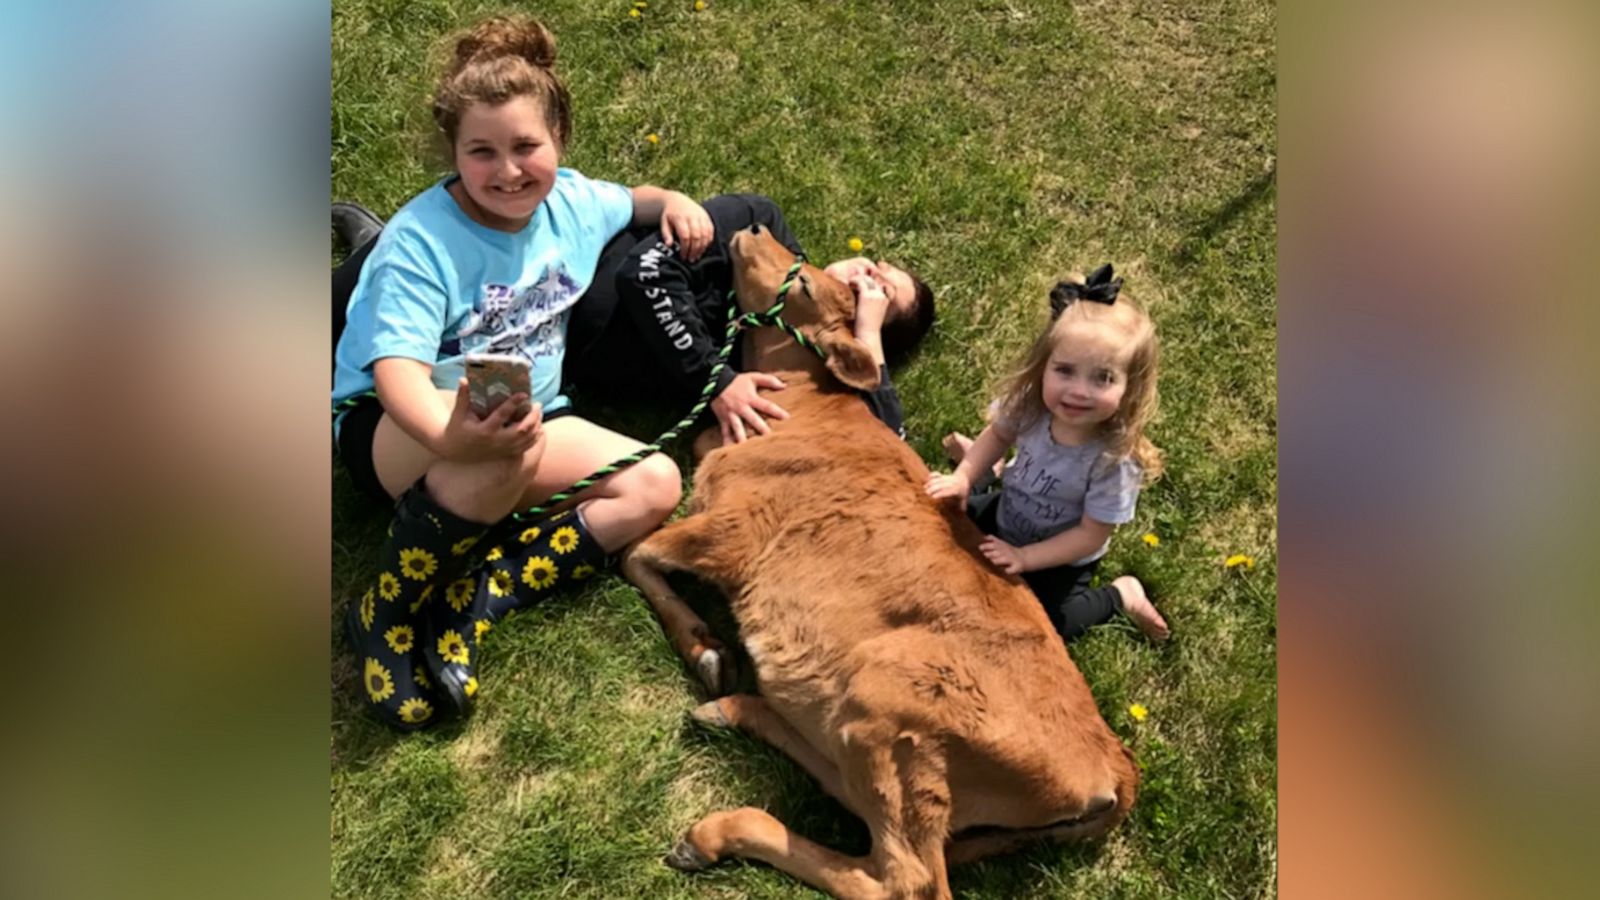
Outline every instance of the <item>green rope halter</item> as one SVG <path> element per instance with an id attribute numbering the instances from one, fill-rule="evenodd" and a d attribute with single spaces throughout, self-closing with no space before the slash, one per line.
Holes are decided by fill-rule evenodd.
<path id="1" fill-rule="evenodd" d="M 553 507 L 567 500 L 611 474 L 626 468 L 661 450 L 664 444 L 677 438 L 683 429 L 693 423 L 710 403 L 712 392 L 734 346 L 738 333 L 747 328 L 767 326 L 779 328 L 803 347 L 825 359 L 827 353 L 781 317 L 786 295 L 794 284 L 805 259 L 804 254 L 798 254 L 778 290 L 774 304 L 765 311 L 739 315 L 736 303 L 730 303 L 725 339 L 697 401 L 686 415 L 651 443 L 624 457 L 604 466 L 562 491 L 551 496 L 542 504 L 511 514 L 510 519 L 518 522 L 541 517 Z M 376 390 L 361 393 L 341 401 L 333 406 L 334 419 L 367 396 L 376 396 Z M 730 290 L 728 296 L 731 302 L 735 297 L 736 291 Z"/>

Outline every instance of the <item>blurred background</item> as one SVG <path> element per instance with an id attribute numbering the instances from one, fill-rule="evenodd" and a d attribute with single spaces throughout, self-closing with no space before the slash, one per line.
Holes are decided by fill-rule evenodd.
<path id="1" fill-rule="evenodd" d="M 316 896 L 327 890 L 329 473 L 326 422 L 329 7 L 321 3 L 65 2 L 8 4 L 0 20 L 0 449 L 6 657 L 17 672 L 0 747 L 0 891 L 11 896 Z M 1582 542 L 1597 479 L 1589 454 L 1596 426 L 1595 311 L 1584 268 L 1596 234 L 1595 11 L 1581 3 L 1287 3 L 1280 36 L 1281 891 L 1286 897 L 1589 897 L 1597 878 L 1591 810 L 1597 794 L 1596 554 Z"/>

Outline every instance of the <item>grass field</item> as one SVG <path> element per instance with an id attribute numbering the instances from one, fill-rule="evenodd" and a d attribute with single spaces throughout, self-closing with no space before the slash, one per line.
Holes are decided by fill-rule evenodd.
<path id="1" fill-rule="evenodd" d="M 1071 647 L 1110 725 L 1131 744 L 1144 768 L 1144 785 L 1130 821 L 1099 844 L 1040 848 L 953 871 L 958 897 L 1258 897 L 1276 894 L 1275 9 L 1267 0 L 776 3 L 732 0 L 653 0 L 638 19 L 624 0 L 523 4 L 553 29 L 576 107 L 568 164 L 594 177 L 675 187 L 697 197 L 736 189 L 774 196 L 815 262 L 846 255 L 849 238 L 920 273 L 937 291 L 941 317 L 925 351 L 897 376 L 914 447 L 932 463 L 944 432 L 977 429 L 988 387 L 1043 322 L 1047 289 L 1060 275 L 1111 260 L 1155 316 L 1164 340 L 1163 411 L 1151 435 L 1168 453 L 1168 476 L 1142 496 L 1136 522 L 1119 530 L 1102 573 L 1142 577 L 1175 630 L 1172 643 L 1156 649 L 1123 622 L 1099 628 Z M 694 876 L 671 871 L 658 860 L 692 821 L 718 807 L 765 806 L 800 833 L 852 853 L 866 850 L 866 830 L 780 754 L 743 737 L 705 734 L 686 724 L 697 690 L 635 591 L 614 574 L 499 627 L 487 640 L 478 714 L 469 722 L 402 738 L 364 715 L 352 657 L 332 629 L 332 893 L 350 897 L 791 897 L 815 893 L 770 867 L 734 862 Z M 334 0 L 332 189 L 387 215 L 443 172 L 428 129 L 429 49 L 438 37 L 498 6 L 455 0 Z M 371 577 L 387 513 L 359 497 L 340 468 L 335 472 L 333 623 Z M 594 417 L 642 437 L 676 417 L 665 411 L 599 409 Z M 1224 567 L 1232 554 L 1249 555 L 1254 566 Z M 1150 710 L 1140 723 L 1127 710 L 1137 702 Z"/>

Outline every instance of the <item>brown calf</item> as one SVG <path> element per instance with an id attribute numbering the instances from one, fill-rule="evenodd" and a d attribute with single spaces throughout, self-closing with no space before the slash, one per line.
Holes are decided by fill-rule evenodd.
<path id="1" fill-rule="evenodd" d="M 713 813 L 696 823 L 666 861 L 680 869 L 698 869 L 733 855 L 760 859 L 840 898 L 950 897 L 946 865 L 1010 849 L 1030 840 L 1096 837 L 1126 818 L 1139 780 L 1130 754 L 1101 718 L 1087 686 L 1027 586 L 994 570 L 977 551 L 980 534 L 960 511 L 931 501 L 922 490 L 928 471 L 918 456 L 877 420 L 850 389 L 875 387 L 878 370 L 850 332 L 855 302 L 850 290 L 808 264 L 786 298 L 785 317 L 829 352 L 826 365 L 774 328 L 746 335 L 745 358 L 760 370 L 778 372 L 787 385 L 772 398 L 791 413 L 765 436 L 710 452 L 696 470 L 690 514 L 653 534 L 630 551 L 623 568 L 656 609 L 673 641 L 716 696 L 730 680 L 727 654 L 661 576 L 684 570 L 716 585 L 729 597 L 762 694 L 725 696 L 694 711 L 703 723 L 741 728 L 785 751 L 869 827 L 871 855 L 850 858 L 793 834 L 770 814 L 751 808 Z M 747 311 L 769 308 L 794 257 L 757 226 L 732 241 L 740 306 Z"/>

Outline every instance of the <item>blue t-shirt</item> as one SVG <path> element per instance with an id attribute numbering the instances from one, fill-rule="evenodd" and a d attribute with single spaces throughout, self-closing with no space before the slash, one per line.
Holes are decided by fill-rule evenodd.
<path id="1" fill-rule="evenodd" d="M 550 412 L 570 404 L 559 391 L 569 309 L 590 285 L 602 247 L 633 219 L 630 190 L 616 183 L 592 180 L 571 169 L 560 168 L 551 192 L 521 231 L 513 234 L 488 228 L 470 219 L 445 188 L 456 176 L 448 177 L 411 200 L 386 224 L 363 268 L 347 309 L 347 324 L 335 354 L 334 403 L 373 389 L 372 366 L 377 359 L 400 356 L 431 364 L 433 384 L 452 391 L 463 374 L 466 353 L 508 353 L 524 355 L 531 363 L 532 398 Z"/>
<path id="2" fill-rule="evenodd" d="M 1084 516 L 1109 524 L 1122 524 L 1133 519 L 1142 478 L 1142 468 L 1131 458 L 1117 460 L 1107 457 L 1104 443 L 1096 439 L 1074 447 L 1058 444 L 1050 434 L 1050 415 L 1040 415 L 1017 432 L 1016 455 L 1004 473 L 1002 491 L 995 517 L 999 537 L 1017 547 L 1047 539 L 1078 524 Z M 1085 565 L 1106 554 L 1108 542 L 1070 565 Z"/>

